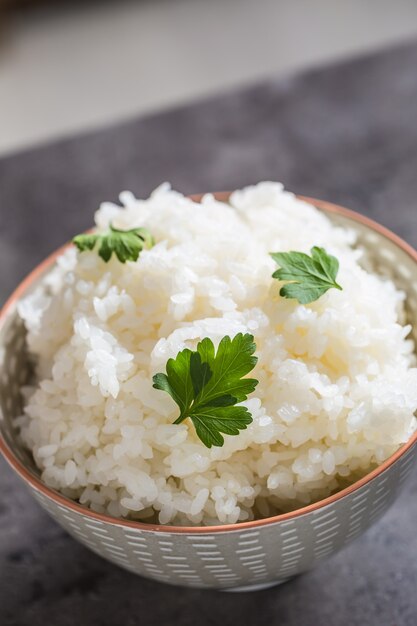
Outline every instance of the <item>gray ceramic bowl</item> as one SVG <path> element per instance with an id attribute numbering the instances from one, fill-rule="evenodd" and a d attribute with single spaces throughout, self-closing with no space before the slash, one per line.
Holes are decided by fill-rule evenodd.
<path id="1" fill-rule="evenodd" d="M 30 363 L 26 350 L 24 328 L 16 313 L 17 301 L 32 291 L 54 264 L 58 251 L 31 273 L 17 289 L 6 304 L 0 316 L 0 450 L 12 467 L 27 485 L 40 505 L 75 538 L 103 557 L 133 572 L 162 582 L 193 587 L 236 590 L 259 589 L 279 583 L 310 568 L 316 563 L 335 552 L 362 533 L 383 514 L 394 500 L 415 463 L 417 434 L 382 465 L 351 486 L 319 502 L 287 514 L 240 524 L 211 527 L 182 527 L 160 526 L 112 518 L 92 511 L 66 498 L 43 484 L 31 456 L 20 444 L 13 426 L 13 419 L 21 410 L 20 387 L 30 375 Z M 383 227 L 355 213 L 325 202 L 308 199 L 335 222 L 356 230 L 361 245 L 365 246 L 379 270 L 390 274 L 398 285 L 407 292 L 406 308 L 409 321 L 417 328 L 417 253 L 408 245 Z M 227 199 L 227 194 L 216 194 L 220 199 Z"/>

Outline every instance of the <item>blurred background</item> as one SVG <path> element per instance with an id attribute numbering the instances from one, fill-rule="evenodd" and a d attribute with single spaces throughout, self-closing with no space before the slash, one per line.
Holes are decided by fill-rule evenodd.
<path id="1" fill-rule="evenodd" d="M 41 142 L 179 104 L 272 75 L 279 76 L 293 70 L 317 65 L 403 41 L 417 35 L 417 2 L 413 0 L 215 0 L 76 0 L 67 1 L 0 0 L 0 107 L 1 115 L 0 154 L 6 154 Z"/>

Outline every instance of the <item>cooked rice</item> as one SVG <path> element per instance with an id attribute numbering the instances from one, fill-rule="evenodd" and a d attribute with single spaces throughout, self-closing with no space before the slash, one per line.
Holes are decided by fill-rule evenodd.
<path id="1" fill-rule="evenodd" d="M 95 216 L 98 229 L 105 229 L 110 221 L 119 228 L 148 227 L 157 242 L 153 248 L 142 252 L 137 262 L 122 264 L 113 257 L 107 265 L 93 252 L 78 253 L 72 246 L 63 254 L 40 288 L 20 304 L 19 311 L 28 329 L 28 344 L 37 361 L 37 386 L 25 390 L 25 413 L 17 420 L 24 443 L 30 448 L 45 483 L 96 511 L 116 516 L 179 525 L 203 525 L 234 523 L 294 509 L 327 496 L 382 462 L 410 437 L 416 426 L 417 378 L 409 325 L 403 325 L 403 294 L 392 282 L 362 269 L 353 231 L 334 226 L 324 214 L 286 191 L 279 183 L 265 182 L 233 193 L 227 205 L 207 194 L 200 205 L 162 184 L 147 200 L 138 200 L 128 191 L 119 195 L 123 207 L 104 202 Z M 259 360 L 253 374 L 261 382 L 246 403 L 254 422 L 237 436 L 225 436 L 224 447 L 207 449 L 199 440 L 189 419 L 176 426 L 177 406 L 167 394 L 152 388 L 152 375 L 165 369 L 166 361 L 185 347 L 194 348 L 200 338 L 209 337 L 217 344 L 225 334 L 232 336 L 241 331 L 254 334 Z M 332 289 L 307 307 L 278 296 L 279 284 L 270 277 L 276 266 L 269 251 L 308 250 L 314 245 L 322 246 L 341 261 L 338 279 L 344 291 Z"/>

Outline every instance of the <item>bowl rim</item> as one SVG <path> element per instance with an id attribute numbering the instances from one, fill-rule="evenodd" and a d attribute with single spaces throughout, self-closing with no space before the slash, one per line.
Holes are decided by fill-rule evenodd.
<path id="1" fill-rule="evenodd" d="M 382 474 L 417 443 L 417 430 L 406 443 L 380 465 L 357 481 L 343 489 L 321 500 L 289 512 L 251 521 L 209 526 L 178 526 L 155 524 L 113 517 L 109 515 L 96 512 L 48 487 L 36 476 L 31 473 L 12 451 L 0 431 L 0 452 L 9 464 L 28 485 L 60 506 L 99 522 L 142 531 L 173 534 L 209 534 L 258 529 L 276 523 L 292 520 L 335 503 L 358 490 Z M 417 251 L 392 231 L 369 218 L 352 210 L 330 202 L 300 195 L 296 195 L 299 199 L 311 203 L 321 211 L 346 217 L 365 226 L 383 236 L 405 252 L 417 264 Z M 7 300 L 0 311 L 0 329 L 19 300 L 39 277 L 53 265 L 57 257 L 72 244 L 67 243 L 52 253 L 25 277 Z M 225 201 L 229 200 L 230 192 L 212 192 L 216 200 Z M 195 194 L 188 197 L 199 203 L 205 194 Z"/>

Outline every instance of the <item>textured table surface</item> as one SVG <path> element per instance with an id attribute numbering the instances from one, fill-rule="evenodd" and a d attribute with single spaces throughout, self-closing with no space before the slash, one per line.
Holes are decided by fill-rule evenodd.
<path id="1" fill-rule="evenodd" d="M 100 200 L 116 200 L 119 190 L 127 189 L 145 195 L 163 180 L 170 180 L 174 186 L 185 193 L 233 188 L 263 179 L 281 180 L 291 190 L 341 203 L 375 218 L 417 246 L 417 44 L 410 45 L 282 80 L 273 80 L 213 99 L 0 160 L 0 300 L 4 300 L 20 279 L 49 252 L 92 223 L 92 213 Z M 132 575 L 97 557 L 72 539 L 35 504 L 18 478 L 0 461 L 0 625 L 67 626 L 199 625 L 267 624 L 285 626 L 415 626 L 417 622 L 417 475 L 390 512 L 363 537 L 311 572 L 278 588 L 250 594 L 225 594 L 168 587 Z"/>

